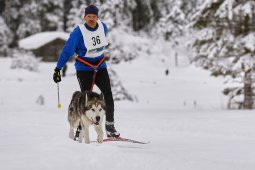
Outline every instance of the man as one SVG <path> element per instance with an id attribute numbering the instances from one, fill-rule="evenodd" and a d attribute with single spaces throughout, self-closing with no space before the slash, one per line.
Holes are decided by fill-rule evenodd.
<path id="1" fill-rule="evenodd" d="M 77 76 L 81 91 L 92 90 L 95 83 L 101 91 L 103 93 L 106 105 L 106 125 L 105 123 L 107 137 L 119 137 L 120 133 L 116 131 L 114 124 L 114 103 L 110 83 L 109 77 L 106 64 L 104 60 L 104 47 L 108 45 L 108 43 L 106 39 L 107 27 L 104 23 L 98 20 L 98 8 L 93 5 L 89 5 L 85 10 L 85 24 L 80 25 L 74 29 L 66 43 L 59 57 L 53 76 L 54 81 L 57 83 L 61 81 L 60 71 L 69 59 L 75 52 L 77 55 L 75 65 Z M 81 128 L 80 126 L 77 130 L 77 133 Z"/>

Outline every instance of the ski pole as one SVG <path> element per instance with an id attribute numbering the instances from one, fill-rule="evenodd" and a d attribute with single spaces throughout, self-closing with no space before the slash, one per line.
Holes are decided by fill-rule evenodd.
<path id="1" fill-rule="evenodd" d="M 59 94 L 59 83 L 57 83 L 57 87 L 58 95 L 58 109 L 62 108 L 61 107 L 60 99 Z"/>

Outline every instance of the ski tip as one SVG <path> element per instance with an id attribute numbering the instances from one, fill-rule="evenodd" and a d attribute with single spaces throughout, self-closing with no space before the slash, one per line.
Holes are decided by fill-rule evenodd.
<path id="1" fill-rule="evenodd" d="M 103 139 L 103 142 L 109 142 L 116 141 L 123 142 L 127 142 L 139 144 L 148 144 L 151 142 L 136 141 L 138 140 L 129 139 L 121 137 L 116 137 L 118 138 L 109 138 Z"/>

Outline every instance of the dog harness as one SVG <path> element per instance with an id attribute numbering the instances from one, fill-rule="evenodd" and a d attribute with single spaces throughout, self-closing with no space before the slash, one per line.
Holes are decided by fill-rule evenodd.
<path id="1" fill-rule="evenodd" d="M 94 70 L 93 78 L 91 86 L 91 91 L 93 91 L 93 87 L 95 83 L 96 74 L 100 65 L 104 62 L 105 58 L 105 57 L 102 58 L 97 65 L 94 65 L 86 61 L 79 56 L 77 56 L 76 59 L 76 61 L 78 61 L 90 67 Z"/>

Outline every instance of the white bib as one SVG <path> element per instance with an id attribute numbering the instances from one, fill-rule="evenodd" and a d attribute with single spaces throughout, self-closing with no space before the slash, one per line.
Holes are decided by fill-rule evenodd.
<path id="1" fill-rule="evenodd" d="M 96 31 L 91 31 L 86 28 L 84 24 L 79 25 L 79 27 L 81 31 L 83 38 L 85 47 L 87 48 L 87 53 L 85 54 L 85 58 L 86 57 L 92 58 L 97 57 L 103 54 L 104 52 L 104 47 L 108 45 L 108 43 L 105 35 L 104 28 L 104 27 L 101 21 L 99 19 L 98 21 L 98 27 Z"/>

